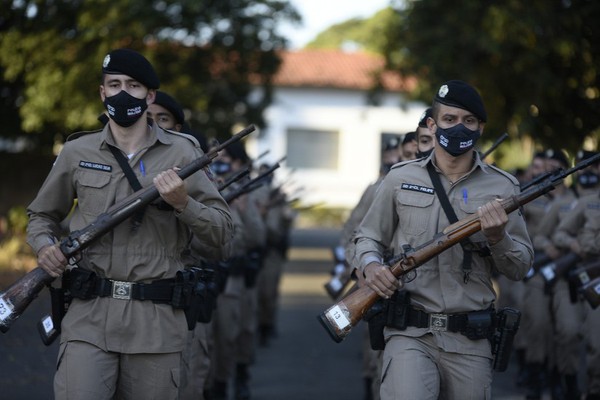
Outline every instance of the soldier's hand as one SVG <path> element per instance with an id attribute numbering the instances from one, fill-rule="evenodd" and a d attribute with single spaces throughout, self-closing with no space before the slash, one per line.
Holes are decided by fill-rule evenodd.
<path id="1" fill-rule="evenodd" d="M 49 245 L 44 247 L 39 251 L 38 256 L 38 265 L 42 268 L 49 274 L 53 277 L 57 277 L 61 275 L 64 271 L 68 262 L 68 261 L 64 255 L 61 251 L 58 244 L 54 245 Z"/>
<path id="2" fill-rule="evenodd" d="M 181 211 L 187 206 L 189 199 L 184 181 L 177 175 L 178 168 L 173 168 L 160 173 L 152 180 L 162 199 L 175 209 Z"/>
<path id="3" fill-rule="evenodd" d="M 486 237 L 489 244 L 491 245 L 495 244 L 504 238 L 505 234 L 505 227 L 508 221 L 508 216 L 501 204 L 501 199 L 496 199 L 480 207 L 477 212 L 481 225 L 482 232 Z"/>
<path id="4" fill-rule="evenodd" d="M 379 296 L 387 299 L 397 290 L 401 287 L 401 283 L 391 272 L 388 266 L 383 265 L 376 262 L 372 262 L 365 267 L 364 271 L 365 279 L 365 283 L 379 295 Z"/>

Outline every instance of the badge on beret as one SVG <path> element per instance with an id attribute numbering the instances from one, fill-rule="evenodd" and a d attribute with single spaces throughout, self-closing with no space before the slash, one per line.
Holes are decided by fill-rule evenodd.
<path id="1" fill-rule="evenodd" d="M 422 114 L 420 118 L 419 119 L 419 123 L 423 121 L 426 116 L 427 112 L 427 110 L 425 110 Z"/>
<path id="2" fill-rule="evenodd" d="M 449 90 L 447 85 L 442 85 L 439 90 L 438 92 L 438 96 L 442 98 L 443 98 L 448 94 Z"/>
<path id="3" fill-rule="evenodd" d="M 110 54 L 107 54 L 104 59 L 103 62 L 103 68 L 107 68 L 108 64 L 109 66 L 110 61 L 111 57 L 110 59 Z"/>

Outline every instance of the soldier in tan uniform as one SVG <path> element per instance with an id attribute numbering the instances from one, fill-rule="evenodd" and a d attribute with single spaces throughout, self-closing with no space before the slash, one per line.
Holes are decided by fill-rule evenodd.
<path id="1" fill-rule="evenodd" d="M 287 252 L 290 231 L 295 215 L 288 202 L 286 194 L 278 187 L 274 187 L 269 179 L 269 185 L 264 186 L 268 191 L 268 198 L 266 204 L 265 223 L 267 234 L 267 240 L 262 269 L 259 274 L 257 283 L 258 295 L 258 308 L 259 342 L 262 346 L 268 345 L 269 341 L 276 336 L 277 328 L 277 314 L 279 306 L 279 286 L 284 265 L 287 259 Z M 268 169 L 269 165 L 262 165 L 260 173 Z"/>
<path id="2" fill-rule="evenodd" d="M 492 330 L 492 308 L 496 297 L 492 284 L 492 271 L 496 270 L 514 280 L 522 279 L 531 265 L 533 252 L 524 220 L 518 211 L 507 216 L 498 199 L 514 196 L 519 192 L 518 181 L 505 172 L 482 162 L 473 148 L 485 125 L 486 115 L 482 100 L 473 87 L 461 81 L 449 81 L 441 86 L 433 103 L 432 117 L 428 121 L 428 127 L 436 136 L 435 148 L 428 158 L 400 164 L 391 170 L 381 184 L 373 203 L 359 227 L 356 237 L 356 253 L 367 284 L 381 297 L 389 298 L 402 286 L 409 295 L 396 299 L 399 304 L 395 311 L 407 317 L 390 320 L 385 330 L 386 347 L 384 351 L 381 390 L 381 399 L 476 399 L 491 398 L 492 354 L 487 332 L 481 330 L 474 334 L 470 320 L 483 318 Z M 383 253 L 389 248 L 399 255 L 405 246 L 415 247 L 429 240 L 450 223 L 441 206 L 439 196 L 444 195 L 435 190 L 428 169 L 440 179 L 451 205 L 459 219 L 474 214 L 478 215 L 483 230 L 470 238 L 475 250 L 470 254 L 459 246 L 454 246 L 420 267 L 414 280 L 404 283 L 395 278 L 383 261 Z"/>
<path id="3" fill-rule="evenodd" d="M 249 366 L 254 360 L 256 343 L 257 317 L 257 303 L 255 282 L 254 281 L 257 270 L 250 265 L 249 256 L 251 251 L 264 246 L 266 241 L 266 231 L 263 216 L 259 209 L 260 205 L 253 191 L 238 198 L 230 204 L 235 227 L 235 239 L 231 245 L 232 256 L 229 262 L 229 273 L 224 290 L 218 298 L 213 331 L 215 345 L 213 357 L 213 372 L 212 393 L 215 399 L 228 399 L 227 387 L 233 378 L 236 399 L 246 399 L 250 397 L 249 386 Z M 215 160 L 216 171 L 225 176 L 230 173 L 235 173 L 251 163 L 242 143 L 237 142 L 225 149 Z M 236 190 L 233 184 L 230 190 Z"/>
<path id="4" fill-rule="evenodd" d="M 549 319 L 546 319 L 546 324 L 539 329 L 535 329 L 534 322 L 538 320 L 522 317 L 519 332 L 514 341 L 514 348 L 518 365 L 517 386 L 529 385 L 531 376 L 541 376 L 541 368 L 547 354 L 550 328 Z M 498 302 L 499 307 L 512 307 L 523 311 L 526 306 L 524 302 L 524 297 L 527 290 L 527 282 L 523 280 L 517 282 L 513 282 L 503 275 L 498 275 L 497 280 L 500 291 Z M 545 196 L 536 199 L 522 207 L 523 213 L 529 234 L 531 238 L 535 237 L 549 202 L 549 198 Z M 526 172 L 526 183 L 547 172 L 546 154 L 543 150 L 534 154 L 529 167 Z M 541 336 L 535 338 L 536 343 L 529 343 L 529 338 L 535 337 L 545 326 L 546 330 L 542 332 Z M 538 251 L 535 256 L 542 255 Z M 526 358 L 529 352 L 529 359 Z M 533 346 L 530 350 L 530 344 Z"/>
<path id="5" fill-rule="evenodd" d="M 553 241 L 556 246 L 566 249 L 580 255 L 584 261 L 596 260 L 600 255 L 598 230 L 600 203 L 600 163 L 597 163 L 580 172 L 577 178 L 578 190 L 580 197 L 560 222 L 553 236 Z M 587 381 L 587 394 L 585 398 L 591 400 L 600 399 L 600 336 L 598 332 L 600 328 L 600 314 L 597 310 L 593 310 L 586 301 L 583 306 L 584 310 L 584 325 L 583 334 L 586 345 Z M 595 152 L 582 152 L 577 156 L 582 159 L 594 156 Z"/>
<path id="6" fill-rule="evenodd" d="M 179 395 L 180 400 L 202 400 L 204 396 L 204 389 L 210 370 L 210 335 L 212 327 L 210 323 L 197 322 L 193 330 L 189 330 L 186 345 L 182 353 L 181 376 Z M 161 91 L 157 91 L 154 103 L 148 105 L 148 116 L 163 129 L 172 133 L 181 132 L 185 125 L 185 115 L 182 107 L 171 95 Z M 186 266 L 192 266 L 203 267 L 207 260 L 214 262 L 220 261 L 223 257 L 223 251 L 213 252 L 209 255 L 206 251 L 207 246 L 194 236 L 189 249 L 186 249 L 182 257 Z"/>
<path id="7" fill-rule="evenodd" d="M 545 360 L 540 357 L 545 357 L 548 364 L 545 371 L 552 377 L 548 380 L 555 397 L 565 396 L 575 399 L 579 397 L 576 373 L 580 363 L 580 341 L 579 332 L 582 320 L 582 310 L 580 302 L 571 302 L 566 275 L 557 277 L 556 281 L 549 281 L 551 274 L 541 271 L 533 276 L 526 284 L 527 290 L 523 299 L 523 318 L 534 329 L 528 330 L 525 339 L 529 345 L 526 351 L 538 352 L 540 358 L 527 357 L 529 361 L 538 362 L 537 368 L 533 369 L 528 386 L 527 398 L 540 398 L 542 386 L 541 365 Z M 552 197 L 546 208 L 543 218 L 538 223 L 537 234 L 532 237 L 535 250 L 544 253 L 553 261 L 568 253 L 568 249 L 561 249 L 552 242 L 552 237 L 561 220 L 569 213 L 576 198 L 576 193 L 563 182 L 551 192 Z M 548 150 L 546 162 L 549 170 L 568 169 L 570 164 L 565 154 L 559 150 Z M 541 338 L 547 339 L 546 348 L 543 348 L 544 342 Z M 579 188 L 583 194 L 585 189 Z"/>
<path id="8" fill-rule="evenodd" d="M 181 255 L 193 233 L 211 247 L 220 248 L 231 239 L 232 225 L 228 207 L 202 170 L 194 174 L 183 183 L 173 168 L 184 166 L 202 154 L 188 138 L 167 133 L 155 124 L 150 128 L 146 120 L 148 104 L 153 102 L 159 81 L 150 63 L 140 53 L 120 48 L 109 53 L 104 60 L 100 96 L 108 112 L 110 120 L 103 130 L 78 137 L 66 143 L 41 189 L 29 208 L 28 241 L 38 255 L 38 264 L 53 276 L 61 276 L 68 261 L 53 242 L 60 223 L 71 210 L 74 200 L 78 200 L 70 222 L 70 230 L 82 229 L 116 202 L 131 194 L 133 190 L 116 158 L 124 158 L 143 187 L 155 185 L 163 201 L 150 204 L 141 215 L 132 217 L 136 224 L 126 221 L 85 250 L 77 267 L 71 270 L 72 280 L 91 284 L 70 286 L 73 299 L 63 320 L 55 383 L 55 398 L 108 399 L 177 399 L 178 395 L 181 355 L 186 339 L 187 326 L 184 311 L 172 307 L 170 298 L 176 273 L 184 268 Z M 142 282 L 147 296 L 143 301 L 139 295 Z"/>

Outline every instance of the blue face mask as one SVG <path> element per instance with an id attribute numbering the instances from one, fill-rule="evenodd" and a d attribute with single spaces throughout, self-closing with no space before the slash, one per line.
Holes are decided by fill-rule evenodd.
<path id="1" fill-rule="evenodd" d="M 223 175 L 229 173 L 231 170 L 231 164 L 220 160 L 214 160 L 209 166 L 211 171 L 216 175 Z"/>
<path id="2" fill-rule="evenodd" d="M 450 154 L 455 157 L 456 157 L 465 153 L 474 147 L 481 134 L 479 130 L 471 130 L 462 124 L 458 124 L 450 128 L 444 129 L 438 125 L 435 134 L 440 145 L 442 147 Z"/>
<path id="3" fill-rule="evenodd" d="M 600 179 L 599 175 L 595 173 L 590 171 L 586 171 L 586 172 L 580 174 L 577 178 L 577 180 L 579 184 L 582 188 L 592 188 L 599 184 Z"/>

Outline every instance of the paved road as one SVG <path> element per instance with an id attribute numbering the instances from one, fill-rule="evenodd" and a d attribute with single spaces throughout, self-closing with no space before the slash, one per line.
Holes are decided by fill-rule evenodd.
<path id="1" fill-rule="evenodd" d="M 282 295 L 277 337 L 267 348 L 259 348 L 256 361 L 251 370 L 251 387 L 254 400 L 361 400 L 363 396 L 363 383 L 361 375 L 361 343 L 364 326 L 357 326 L 342 343 L 337 344 L 332 341 L 318 321 L 316 316 L 332 304 L 323 288 L 332 264 L 329 249 L 336 244 L 337 231 L 304 231 L 293 232 L 291 258 L 286 266 L 282 284 Z M 50 309 L 46 289 L 6 334 L 0 334 L 0 399 L 14 400 L 25 399 L 53 399 L 51 384 L 57 349 L 56 343 L 49 347 L 44 346 L 38 336 L 35 322 Z M 525 398 L 514 385 L 514 365 L 507 372 L 496 375 L 493 389 L 494 399 L 512 400 Z"/>

